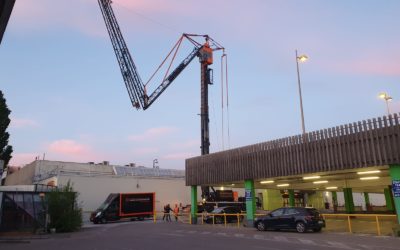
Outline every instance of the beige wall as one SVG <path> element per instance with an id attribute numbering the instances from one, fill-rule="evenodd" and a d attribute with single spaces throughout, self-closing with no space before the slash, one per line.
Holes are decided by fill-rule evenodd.
<path id="1" fill-rule="evenodd" d="M 93 177 L 71 176 L 60 176 L 57 181 L 58 185 L 66 185 L 69 180 L 73 185 L 74 190 L 79 193 L 79 200 L 84 211 L 93 211 L 98 208 L 110 193 L 123 193 L 156 192 L 156 210 L 161 211 L 164 205 L 168 203 L 172 206 L 181 203 L 184 205 L 190 204 L 190 187 L 185 187 L 185 179 L 164 179 L 148 178 L 126 177 L 115 177 L 109 176 Z M 200 194 L 201 190 L 198 190 L 198 194 Z"/>
<path id="2" fill-rule="evenodd" d="M 35 163 L 32 163 L 11 174 L 7 175 L 5 182 L 5 185 L 28 185 L 33 184 L 32 179 L 33 181 L 33 177 L 35 174 Z"/>

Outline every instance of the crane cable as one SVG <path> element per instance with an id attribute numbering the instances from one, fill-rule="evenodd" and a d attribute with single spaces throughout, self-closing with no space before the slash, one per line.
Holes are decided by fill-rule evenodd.
<path id="1" fill-rule="evenodd" d="M 228 149 L 230 149 L 230 126 L 229 105 L 229 93 L 228 72 L 228 60 L 227 55 L 224 50 L 222 57 L 221 55 L 221 90 L 222 110 L 222 136 L 224 137 L 224 86 L 223 88 L 224 82 L 224 77 L 225 79 L 226 100 L 226 107 L 227 113 L 226 117 L 227 123 L 227 135 Z M 224 75 L 224 65 L 225 67 L 225 78 Z M 224 149 L 224 139 L 223 140 L 223 151 Z"/>

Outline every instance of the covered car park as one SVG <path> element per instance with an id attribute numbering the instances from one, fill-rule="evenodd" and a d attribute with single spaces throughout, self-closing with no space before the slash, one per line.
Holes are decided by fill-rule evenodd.
<path id="1" fill-rule="evenodd" d="M 314 190 L 329 191 L 335 201 L 338 191 L 342 192 L 344 200 L 343 212 L 353 214 L 356 210 L 353 200 L 353 193 L 358 192 L 364 194 L 365 202 L 369 203 L 369 193 L 385 193 L 386 210 L 395 212 L 399 219 L 400 207 L 400 194 L 398 188 L 400 181 L 400 120 L 397 114 L 376 118 L 294 136 L 192 158 L 186 160 L 186 185 L 191 186 L 192 204 L 192 217 L 196 218 L 197 196 L 197 186 L 226 186 L 245 187 L 246 207 L 246 219 L 253 222 L 256 210 L 255 201 L 256 189 L 274 190 L 287 195 L 287 206 L 303 206 L 308 203 L 302 201 L 297 203 L 296 190 Z"/>

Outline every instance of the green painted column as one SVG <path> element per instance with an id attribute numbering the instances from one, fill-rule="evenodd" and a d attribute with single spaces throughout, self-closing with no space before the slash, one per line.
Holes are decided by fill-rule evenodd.
<path id="1" fill-rule="evenodd" d="M 389 188 L 385 188 L 384 190 L 384 194 L 386 203 L 386 206 L 388 211 L 394 211 L 394 206 L 392 200 L 391 194 L 391 190 Z"/>
<path id="2" fill-rule="evenodd" d="M 289 205 L 290 207 L 294 207 L 295 205 L 295 196 L 294 191 L 293 189 L 289 189 L 288 191 L 289 195 Z"/>
<path id="3" fill-rule="evenodd" d="M 197 201 L 197 186 L 195 185 L 193 186 L 191 186 L 191 223 L 193 224 L 197 224 L 197 214 L 198 210 Z"/>
<path id="4" fill-rule="evenodd" d="M 353 213 L 354 211 L 354 203 L 353 199 L 352 188 L 343 188 L 343 189 L 345 204 L 346 213 Z"/>
<path id="5" fill-rule="evenodd" d="M 370 211 L 370 207 L 371 203 L 370 205 L 369 193 L 367 192 L 362 193 L 364 194 L 364 196 L 366 207 L 366 211 Z"/>
<path id="6" fill-rule="evenodd" d="M 390 165 L 389 171 L 390 169 L 390 174 L 392 181 L 393 198 L 395 205 L 398 222 L 399 225 L 400 223 L 400 191 L 399 193 L 400 185 L 400 165 Z"/>
<path id="7" fill-rule="evenodd" d="M 338 201 L 337 196 L 337 192 L 335 191 L 330 192 L 332 193 L 332 203 L 334 204 L 332 204 L 334 212 L 337 212 Z"/>
<path id="8" fill-rule="evenodd" d="M 255 195 L 254 181 L 252 180 L 245 180 L 245 189 L 246 209 L 246 216 L 248 223 L 250 223 L 251 226 L 255 217 L 256 208 Z"/>

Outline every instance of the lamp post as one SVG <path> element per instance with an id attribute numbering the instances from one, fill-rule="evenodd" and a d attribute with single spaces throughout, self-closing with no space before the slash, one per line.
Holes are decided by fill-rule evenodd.
<path id="1" fill-rule="evenodd" d="M 158 159 L 154 159 L 153 162 L 153 168 L 157 168 L 160 167 L 155 164 L 158 164 Z"/>
<path id="2" fill-rule="evenodd" d="M 389 105 L 389 101 L 393 100 L 391 99 L 393 98 L 386 93 L 387 92 L 383 92 L 379 94 L 379 98 L 383 99 L 384 101 L 385 99 L 387 111 L 387 115 L 390 115 Z"/>
<path id="3" fill-rule="evenodd" d="M 305 55 L 298 56 L 297 50 L 295 51 L 296 55 L 296 62 L 297 70 L 298 84 L 299 92 L 300 104 L 301 114 L 302 130 L 303 136 L 306 132 L 305 127 L 304 116 L 303 107 L 302 96 L 300 79 L 299 66 L 299 61 L 302 62 L 304 62 L 308 60 L 308 57 Z"/>

